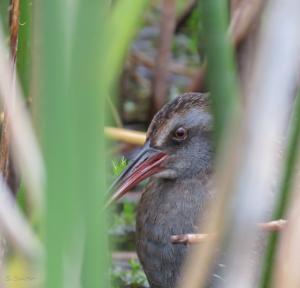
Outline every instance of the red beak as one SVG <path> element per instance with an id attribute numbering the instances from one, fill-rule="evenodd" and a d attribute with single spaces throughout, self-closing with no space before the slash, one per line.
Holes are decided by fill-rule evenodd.
<path id="1" fill-rule="evenodd" d="M 131 189 L 145 179 L 163 170 L 161 163 L 166 159 L 167 155 L 163 152 L 157 149 L 150 147 L 149 142 L 146 142 L 142 149 L 139 153 L 131 162 L 127 167 L 111 186 L 109 190 L 116 190 L 115 194 L 111 198 L 107 203 L 106 207 L 122 197 L 124 195 Z"/>

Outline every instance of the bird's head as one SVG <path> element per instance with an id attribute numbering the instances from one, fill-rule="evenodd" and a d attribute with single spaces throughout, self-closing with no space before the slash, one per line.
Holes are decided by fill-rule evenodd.
<path id="1" fill-rule="evenodd" d="M 212 141 L 213 125 L 213 121 L 209 106 L 209 99 L 207 94 L 195 93 L 186 93 L 167 104 L 155 115 L 148 129 L 146 142 L 138 155 L 133 160 L 114 183 L 112 189 L 117 191 L 112 198 L 111 201 L 117 200 L 132 188 L 145 179 L 151 176 L 167 179 L 185 179 L 198 176 L 207 172 L 211 169 L 213 158 L 213 145 Z"/>

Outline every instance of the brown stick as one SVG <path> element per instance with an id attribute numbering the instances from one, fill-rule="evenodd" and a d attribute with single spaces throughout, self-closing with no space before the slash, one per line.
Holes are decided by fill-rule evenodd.
<path id="1" fill-rule="evenodd" d="M 4 112 L 2 126 L 1 136 L 0 163 L 0 170 L 6 182 L 9 186 L 13 194 L 16 194 L 18 187 L 18 182 L 13 165 L 11 158 L 10 143 L 10 139 L 8 127 L 8 122 L 5 110 Z M 16 61 L 17 49 L 18 40 L 19 20 L 19 0 L 10 0 L 10 15 L 9 19 L 10 31 L 10 45 L 11 59 L 13 75 L 10 77 L 14 77 Z M 13 87 L 10 88 L 13 94 Z"/>
<path id="2" fill-rule="evenodd" d="M 171 242 L 174 244 L 197 244 L 206 241 L 215 235 L 213 233 L 211 234 L 186 234 L 172 235 L 171 238 Z M 259 222 L 258 227 L 267 232 L 278 232 L 282 230 L 285 226 L 287 222 L 286 220 L 280 219 L 278 220 L 272 221 L 264 223 L 260 223 Z"/>
<path id="3" fill-rule="evenodd" d="M 155 113 L 165 104 L 167 95 L 168 88 L 168 84 L 169 70 L 168 68 L 171 54 L 172 40 L 173 35 L 175 26 L 176 16 L 176 0 L 163 0 L 161 20 L 160 28 L 160 32 L 158 54 L 156 60 L 156 65 L 154 74 L 153 91 L 153 95 L 151 99 L 151 105 L 149 119 L 152 119 Z"/>

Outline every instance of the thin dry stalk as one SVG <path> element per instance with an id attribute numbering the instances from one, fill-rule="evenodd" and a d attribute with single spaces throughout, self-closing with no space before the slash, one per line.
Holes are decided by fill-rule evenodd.
<path id="1" fill-rule="evenodd" d="M 151 106 L 150 117 L 152 120 L 153 115 L 165 104 L 167 97 L 168 88 L 169 66 L 171 54 L 172 40 L 175 26 L 176 18 L 176 0 L 163 0 L 160 30 L 158 53 L 156 60 L 155 72 L 154 73 L 153 94 Z"/>
<path id="2" fill-rule="evenodd" d="M 6 182 L 8 182 L 9 174 L 9 148 L 9 137 L 8 124 L 6 114 L 6 112 L 3 112 L 3 121 L 1 127 L 0 154 L 0 170 L 6 180 Z"/>
<path id="3" fill-rule="evenodd" d="M 208 234 L 186 234 L 172 235 L 171 238 L 171 242 L 174 244 L 197 244 L 202 243 L 209 240 L 213 237 L 214 237 L 215 233 L 212 233 Z M 279 232 L 283 230 L 283 229 L 286 225 L 287 221 L 282 219 L 278 220 L 276 220 L 264 223 L 260 223 L 256 225 L 266 232 Z"/>
<path id="4" fill-rule="evenodd" d="M 105 135 L 114 140 L 121 141 L 131 144 L 138 145 L 144 145 L 146 139 L 146 135 L 144 132 L 134 131 L 126 129 L 110 127 L 106 127 L 105 130 Z"/>
<path id="5" fill-rule="evenodd" d="M 10 20 L 9 18 L 10 26 L 10 45 L 12 61 L 14 64 L 15 66 L 17 51 L 18 40 L 19 22 L 19 7 L 20 5 L 19 0 L 10 0 Z"/>
<path id="6" fill-rule="evenodd" d="M 12 161 L 11 160 L 10 141 L 8 119 L 5 110 L 3 116 L 4 118 L 2 123 L 0 147 L 0 170 L 6 182 L 10 187 L 13 194 L 16 194 L 18 187 L 18 183 L 17 176 L 15 173 Z M 10 3 L 10 47 L 12 74 L 11 73 L 12 80 L 12 84 L 10 96 L 9 100 L 12 104 L 14 101 L 14 90 L 13 86 L 15 75 L 15 70 L 17 50 L 18 41 L 19 19 L 19 0 L 11 0 Z"/>
<path id="7" fill-rule="evenodd" d="M 19 85 L 17 80 L 13 86 L 11 75 L 13 75 L 12 69 L 7 57 L 8 54 L 5 48 L 5 42 L 1 27 L 0 28 L 0 96 L 6 110 L 11 139 L 11 143 L 13 148 L 13 153 L 15 161 L 23 178 L 29 194 L 32 205 L 37 208 L 40 213 L 42 206 L 42 193 L 44 178 L 44 170 L 42 158 L 29 116 L 26 110 L 22 99 L 23 99 Z M 11 100 L 12 86 L 14 87 L 14 104 Z"/>

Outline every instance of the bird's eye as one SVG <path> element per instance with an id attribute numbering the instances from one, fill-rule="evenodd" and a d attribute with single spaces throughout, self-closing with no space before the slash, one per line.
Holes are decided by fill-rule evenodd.
<path id="1" fill-rule="evenodd" d="M 173 139 L 177 141 L 182 141 L 186 139 L 187 137 L 187 129 L 183 128 L 184 127 L 180 127 L 176 129 L 173 136 Z"/>

